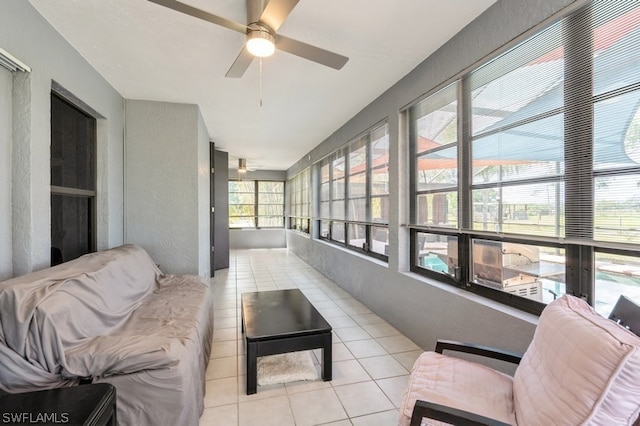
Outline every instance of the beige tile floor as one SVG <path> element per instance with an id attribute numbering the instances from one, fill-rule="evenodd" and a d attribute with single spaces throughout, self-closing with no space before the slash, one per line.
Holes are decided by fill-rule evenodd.
<path id="1" fill-rule="evenodd" d="M 206 377 L 205 409 L 200 421 L 201 426 L 231 426 L 342 425 L 392 426 L 397 424 L 398 410 L 413 362 L 422 351 L 418 346 L 331 281 L 286 249 L 231 251 L 230 269 L 215 272 L 217 276 L 212 279 L 214 296 L 215 322 L 212 351 Z M 333 378 L 332 382 L 304 381 L 258 387 L 257 394 L 246 396 L 246 382 L 244 344 L 242 340 L 239 305 L 241 292 L 299 288 L 333 327 Z M 316 365 L 321 354 L 319 350 L 314 352 Z"/>

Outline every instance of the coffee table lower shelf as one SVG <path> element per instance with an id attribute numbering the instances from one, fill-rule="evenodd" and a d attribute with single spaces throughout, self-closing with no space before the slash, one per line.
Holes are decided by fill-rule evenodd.
<path id="1" fill-rule="evenodd" d="M 331 331 L 314 335 L 293 337 L 262 341 L 251 341 L 247 340 L 246 344 L 247 348 L 246 364 L 247 372 L 247 395 L 257 393 L 257 357 L 321 348 L 323 353 L 322 358 L 321 376 L 324 381 L 332 381 L 332 340 Z"/>

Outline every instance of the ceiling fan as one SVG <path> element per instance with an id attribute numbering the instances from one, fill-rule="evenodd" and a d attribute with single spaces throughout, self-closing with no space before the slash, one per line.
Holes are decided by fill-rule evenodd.
<path id="1" fill-rule="evenodd" d="M 251 63 L 254 57 L 261 57 L 270 56 L 276 48 L 311 61 L 339 70 L 346 64 L 349 58 L 315 46 L 278 34 L 277 31 L 300 0 L 269 0 L 264 8 L 261 0 L 247 0 L 247 26 L 218 16 L 174 0 L 148 0 L 152 2 L 174 10 L 244 34 L 246 35 L 246 44 L 228 71 L 225 76 L 231 78 L 238 78 L 242 76 Z"/>

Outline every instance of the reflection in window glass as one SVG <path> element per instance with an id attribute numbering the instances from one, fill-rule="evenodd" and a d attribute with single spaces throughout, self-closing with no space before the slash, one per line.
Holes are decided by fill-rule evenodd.
<path id="1" fill-rule="evenodd" d="M 389 244 L 388 229 L 385 227 L 371 227 L 371 235 L 370 239 L 372 243 L 371 244 L 371 251 L 383 255 L 388 255 L 388 248 Z"/>
<path id="2" fill-rule="evenodd" d="M 349 236 L 349 245 L 362 249 L 366 248 L 365 247 L 366 241 L 366 227 L 363 225 L 349 224 L 348 228 L 349 230 L 348 234 Z"/>
<path id="3" fill-rule="evenodd" d="M 595 256 L 595 310 L 607 318 L 621 294 L 640 304 L 640 257 L 597 252 Z"/>
<path id="4" fill-rule="evenodd" d="M 430 193 L 418 195 L 416 210 L 417 223 L 423 225 L 433 225 L 457 228 L 458 207 L 457 198 L 457 192 L 443 192 L 441 193 Z"/>
<path id="5" fill-rule="evenodd" d="M 329 238 L 330 228 L 330 222 L 326 220 L 321 220 L 320 223 L 320 237 L 325 238 Z"/>
<path id="6" fill-rule="evenodd" d="M 549 303 L 559 296 L 566 293 L 565 266 L 566 259 L 564 249 L 515 243 L 476 239 L 472 241 L 472 277 L 474 282 L 499 290 L 540 302 Z"/>
<path id="7" fill-rule="evenodd" d="M 342 222 L 332 222 L 331 229 L 331 239 L 335 241 L 344 243 L 345 241 L 345 224 Z"/>
<path id="8" fill-rule="evenodd" d="M 415 258 L 418 266 L 433 271 L 452 276 L 455 276 L 456 269 L 458 266 L 458 238 L 454 236 L 439 235 L 435 234 L 418 232 L 416 238 L 416 254 Z"/>

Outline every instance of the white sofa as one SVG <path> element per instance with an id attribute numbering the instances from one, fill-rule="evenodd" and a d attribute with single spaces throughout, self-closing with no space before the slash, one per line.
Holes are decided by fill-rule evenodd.
<path id="1" fill-rule="evenodd" d="M 205 374 L 211 348 L 213 328 L 213 299 L 209 285 L 198 276 L 184 275 L 163 275 L 146 252 L 138 246 L 127 245 L 86 255 L 69 262 L 0 283 L 0 389 L 12 393 L 76 385 L 81 381 L 113 383 L 117 391 L 117 415 L 120 423 L 126 425 L 197 425 L 203 409 Z"/>

